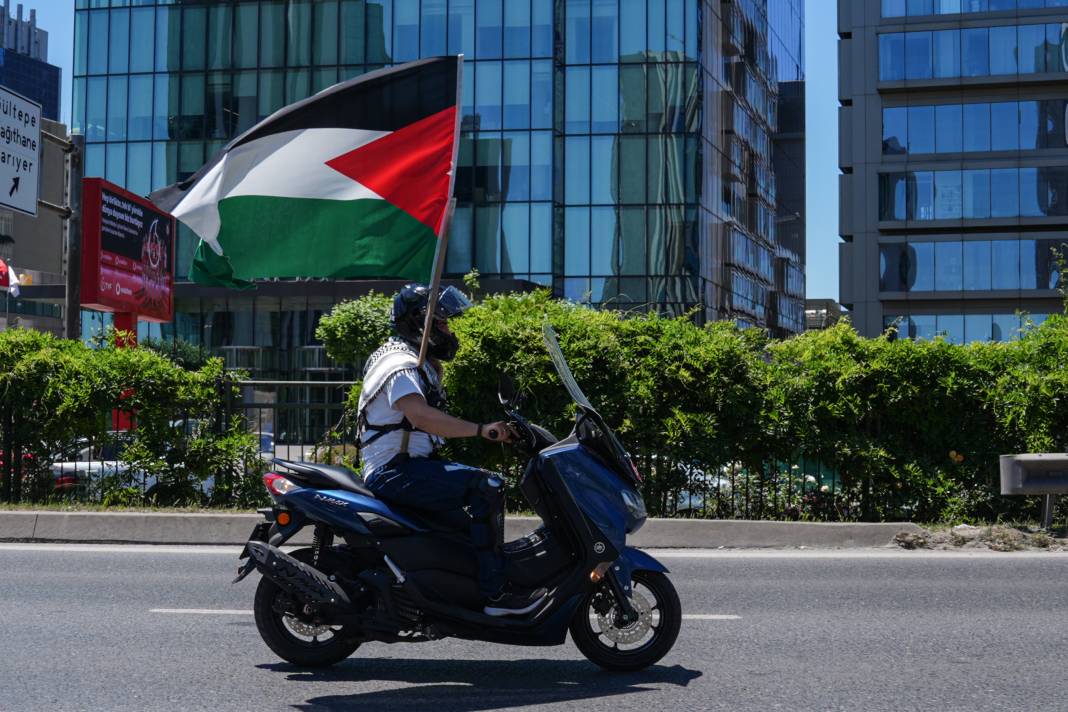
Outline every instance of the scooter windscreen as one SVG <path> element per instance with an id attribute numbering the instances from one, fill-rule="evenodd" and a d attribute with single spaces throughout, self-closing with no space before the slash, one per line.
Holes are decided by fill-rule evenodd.
<path id="1" fill-rule="evenodd" d="M 613 461 L 620 473 L 637 484 L 641 484 L 641 477 L 633 461 L 612 430 L 607 425 L 602 417 L 591 404 L 577 383 L 566 361 L 554 330 L 547 320 L 543 324 L 543 335 L 550 357 L 559 376 L 569 394 L 582 411 L 585 417 L 596 425 L 597 439 L 603 454 Z"/>

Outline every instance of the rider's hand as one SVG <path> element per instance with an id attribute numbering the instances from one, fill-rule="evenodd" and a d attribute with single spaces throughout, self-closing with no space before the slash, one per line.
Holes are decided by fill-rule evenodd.
<path id="1" fill-rule="evenodd" d="M 504 421 L 499 421 L 482 425 L 482 437 L 492 442 L 510 442 L 518 436 L 513 429 Z"/>

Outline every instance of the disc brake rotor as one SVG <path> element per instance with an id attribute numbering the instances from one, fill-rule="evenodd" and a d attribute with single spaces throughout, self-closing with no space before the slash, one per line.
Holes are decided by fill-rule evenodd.
<path id="1" fill-rule="evenodd" d="M 316 625 L 304 622 L 292 615 L 286 615 L 284 618 L 285 625 L 292 631 L 298 635 L 314 638 L 324 635 L 332 630 L 328 625 Z"/>
<path id="2" fill-rule="evenodd" d="M 643 639 L 652 627 L 653 617 L 652 607 L 648 600 L 641 594 L 633 591 L 631 599 L 631 604 L 638 617 L 637 621 L 625 627 L 620 627 L 616 625 L 618 606 L 614 604 L 611 609 L 604 614 L 596 614 L 601 633 L 612 642 L 618 644 L 633 644 Z"/>

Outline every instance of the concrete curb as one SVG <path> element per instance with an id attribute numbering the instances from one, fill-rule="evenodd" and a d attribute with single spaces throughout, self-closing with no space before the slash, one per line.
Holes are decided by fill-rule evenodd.
<path id="1" fill-rule="evenodd" d="M 2 511 L 0 515 L 0 541 L 104 543 L 230 545 L 244 543 L 256 522 L 262 521 L 259 514 L 218 514 L 210 513 Z M 851 548 L 888 546 L 899 531 L 922 532 L 921 528 L 912 523 L 825 523 L 725 520 L 689 520 L 651 519 L 627 543 L 644 548 Z M 536 528 L 541 521 L 533 517 L 508 517 L 506 524 L 506 539 L 512 539 Z M 306 529 L 292 542 L 299 544 L 310 542 L 310 533 Z"/>

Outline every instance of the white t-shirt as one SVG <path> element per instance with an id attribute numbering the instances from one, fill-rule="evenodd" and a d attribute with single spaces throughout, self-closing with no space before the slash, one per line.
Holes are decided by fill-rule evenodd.
<path id="1" fill-rule="evenodd" d="M 400 398 L 413 394 L 425 395 L 421 380 L 414 370 L 400 371 L 391 377 L 384 388 L 368 404 L 366 410 L 367 429 L 365 439 L 374 435 L 373 425 L 384 425 L 400 423 L 404 416 L 402 411 L 395 407 Z M 361 448 L 364 478 L 400 454 L 404 430 L 397 430 L 383 434 Z M 443 439 L 420 432 L 414 431 L 409 434 L 408 452 L 411 457 L 426 457 L 433 452 L 435 443 L 441 444 Z M 439 378 L 434 368 L 427 363 L 423 370 L 433 385 L 439 385 Z"/>

